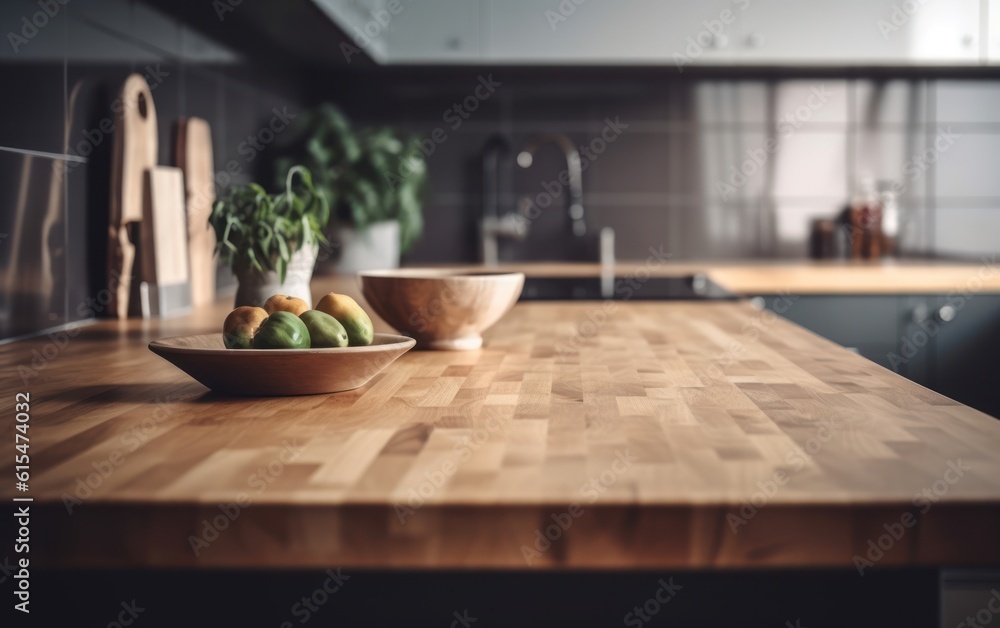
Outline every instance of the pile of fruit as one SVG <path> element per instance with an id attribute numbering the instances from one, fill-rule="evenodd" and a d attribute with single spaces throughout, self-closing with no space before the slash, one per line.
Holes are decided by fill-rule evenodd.
<path id="1" fill-rule="evenodd" d="M 235 309 L 226 318 L 223 329 L 224 345 L 230 349 L 288 349 L 321 348 L 371 345 L 374 336 L 373 325 L 367 313 L 349 296 L 331 292 L 320 299 L 314 310 L 302 299 L 279 294 L 271 296 L 262 307 L 241 306 Z"/>

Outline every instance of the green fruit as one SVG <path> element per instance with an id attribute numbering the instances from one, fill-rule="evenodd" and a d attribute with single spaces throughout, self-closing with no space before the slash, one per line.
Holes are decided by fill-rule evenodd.
<path id="1" fill-rule="evenodd" d="M 350 296 L 331 292 L 320 299 L 315 308 L 333 317 L 342 324 L 347 333 L 350 346 L 362 346 L 371 344 L 374 337 L 374 330 L 372 322 L 367 313 Z"/>
<path id="2" fill-rule="evenodd" d="M 310 335 L 305 323 L 292 313 L 283 311 L 279 311 L 271 314 L 261 325 L 253 339 L 252 348 L 257 349 L 301 349 L 310 347 Z"/>
<path id="3" fill-rule="evenodd" d="M 305 323 L 309 333 L 311 347 L 317 348 L 338 347 L 348 346 L 348 335 L 344 327 L 333 317 L 323 312 L 316 310 L 309 310 L 299 315 L 300 319 Z"/>

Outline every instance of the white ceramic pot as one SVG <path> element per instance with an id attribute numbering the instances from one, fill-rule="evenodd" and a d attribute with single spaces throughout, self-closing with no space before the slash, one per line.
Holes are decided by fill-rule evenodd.
<path id="1" fill-rule="evenodd" d="M 395 269 L 400 265 L 400 232 L 399 221 L 389 220 L 375 223 L 360 231 L 352 228 L 342 227 L 338 228 L 334 238 L 339 247 L 339 253 L 336 264 L 336 270 L 341 273 L 352 274 L 369 270 Z"/>
<path id="2" fill-rule="evenodd" d="M 261 307 L 268 298 L 275 294 L 283 294 L 300 298 L 312 306 L 310 282 L 318 253 L 318 244 L 301 248 L 292 254 L 284 283 L 280 282 L 277 273 L 273 271 L 264 272 L 252 271 L 238 274 L 239 285 L 235 301 L 235 307 L 246 306 Z"/>

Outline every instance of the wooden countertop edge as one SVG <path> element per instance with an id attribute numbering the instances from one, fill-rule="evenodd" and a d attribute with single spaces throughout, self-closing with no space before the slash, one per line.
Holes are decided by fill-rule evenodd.
<path id="1" fill-rule="evenodd" d="M 777 262 L 759 261 L 693 261 L 685 262 L 663 261 L 653 258 L 647 261 L 617 261 L 615 268 L 616 274 L 628 276 L 674 276 L 703 273 L 735 294 L 750 296 L 783 293 L 806 294 L 935 294 L 955 292 L 1000 293 L 1000 263 L 994 255 L 977 263 L 965 262 L 910 260 L 889 260 L 878 262 L 857 262 L 848 260 Z M 452 266 L 459 272 L 495 271 L 500 272 L 520 271 L 529 276 L 600 276 L 601 268 L 598 264 L 584 263 L 533 262 L 522 264 L 501 264 L 496 266 L 466 265 Z"/>
<path id="2" fill-rule="evenodd" d="M 977 506 L 942 504 L 923 512 L 882 505 L 841 507 L 764 505 L 739 524 L 728 507 L 644 507 L 615 508 L 588 505 L 577 518 L 549 508 L 521 507 L 498 511 L 486 508 L 424 507 L 403 525 L 392 508 L 369 506 L 335 508 L 311 507 L 289 512 L 287 507 L 258 505 L 240 512 L 213 536 L 205 534 L 207 522 L 223 516 L 221 508 L 168 506 L 119 507 L 88 504 L 68 517 L 63 507 L 47 506 L 33 511 L 38 565 L 50 568 L 107 568 L 130 567 L 181 568 L 299 568 L 542 569 L 744 568 L 845 567 L 883 568 L 891 566 L 942 565 L 963 566 L 994 565 L 1000 562 L 1000 503 Z M 909 529 L 903 526 L 905 512 L 913 515 L 915 523 Z M 94 526 L 103 526 L 102 535 L 94 534 Z"/>
<path id="3" fill-rule="evenodd" d="M 775 498 L 767 502 L 769 506 L 789 508 L 818 507 L 824 508 L 885 507 L 902 509 L 911 508 L 913 502 L 882 498 L 876 495 L 861 496 L 792 498 Z M 616 509 L 625 510 L 638 507 L 711 509 L 716 508 L 733 509 L 743 505 L 743 499 L 711 498 L 701 501 L 690 498 L 661 498 L 646 496 L 640 504 L 632 499 L 605 499 L 588 505 L 587 508 Z M 159 498 L 155 499 L 122 497 L 118 498 L 95 498 L 86 500 L 87 508 L 131 508 L 154 507 L 195 509 L 217 507 L 218 500 L 195 501 L 184 499 Z M 521 508 L 531 508 L 555 510 L 567 508 L 570 504 L 560 500 L 528 498 L 515 503 L 493 500 L 440 503 L 428 503 L 421 506 L 420 510 L 461 508 L 466 509 L 515 510 Z M 257 498 L 252 504 L 256 507 L 287 507 L 305 510 L 318 509 L 389 508 L 394 506 L 378 500 L 352 499 L 324 503 L 290 501 L 286 498 L 271 499 Z M 948 500 L 947 505 L 966 507 L 1000 507 L 1000 499 L 988 496 L 979 497 L 959 496 Z M 64 502 L 54 497 L 45 496 L 32 500 L 35 508 L 65 508 Z M 21 494 L 8 492 L 0 495 L 0 500 L 7 501 Z"/>

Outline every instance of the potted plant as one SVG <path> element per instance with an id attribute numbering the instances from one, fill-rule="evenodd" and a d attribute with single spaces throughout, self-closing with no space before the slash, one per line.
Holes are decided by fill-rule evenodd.
<path id="1" fill-rule="evenodd" d="M 364 270 L 398 267 L 400 254 L 408 250 L 419 236 L 423 227 L 421 195 L 427 176 L 426 163 L 417 138 L 406 136 L 390 128 L 370 128 L 355 130 L 345 116 L 332 104 L 324 104 L 318 110 L 301 115 L 296 124 L 281 141 L 286 153 L 275 161 L 276 169 L 280 174 L 292 163 L 304 164 L 313 174 L 316 191 L 328 201 L 334 218 L 334 229 L 330 231 L 331 250 L 338 251 L 336 262 L 338 271 L 352 273 Z M 326 249 L 320 259 L 328 257 Z"/>
<path id="2" fill-rule="evenodd" d="M 311 305 L 310 281 L 320 245 L 327 242 L 323 232 L 330 218 L 330 208 L 326 198 L 315 190 L 309 169 L 296 165 L 287 171 L 284 182 L 284 191 L 275 195 L 268 194 L 264 188 L 256 183 L 234 187 L 225 198 L 215 203 L 210 219 L 218 240 L 217 249 L 223 262 L 230 265 L 239 282 L 235 305 L 262 306 L 269 296 L 280 293 L 301 298 Z"/>

